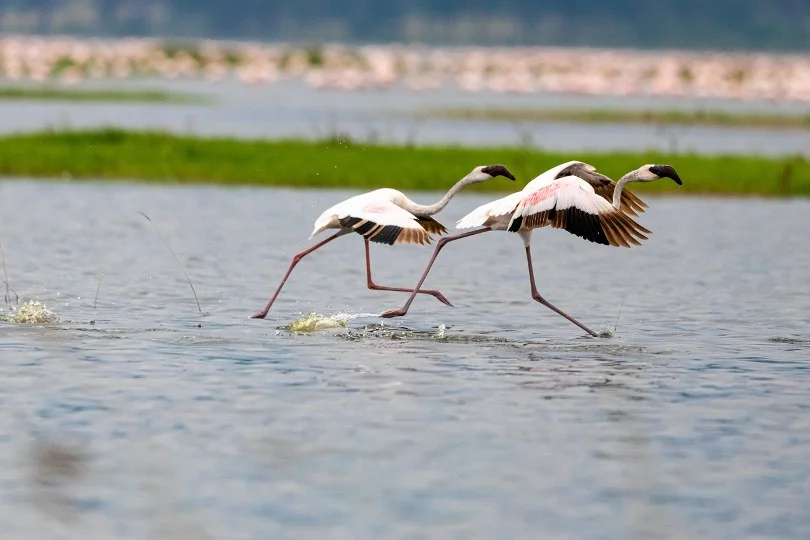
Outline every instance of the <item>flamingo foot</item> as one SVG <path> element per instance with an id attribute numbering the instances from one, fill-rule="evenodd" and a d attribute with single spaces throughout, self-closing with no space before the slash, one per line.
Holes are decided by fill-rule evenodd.
<path id="1" fill-rule="evenodd" d="M 454 307 L 452 303 L 444 297 L 442 293 L 437 290 L 422 290 L 420 292 L 434 296 L 438 300 L 442 303 L 450 307 Z"/>
<path id="2" fill-rule="evenodd" d="M 267 313 L 268 312 L 258 312 L 254 314 L 249 318 L 258 319 L 263 319 L 266 317 Z"/>
<path id="3" fill-rule="evenodd" d="M 385 318 L 391 318 L 398 317 L 406 315 L 407 311 L 403 308 L 393 308 L 395 309 L 390 309 L 380 314 L 380 317 Z"/>

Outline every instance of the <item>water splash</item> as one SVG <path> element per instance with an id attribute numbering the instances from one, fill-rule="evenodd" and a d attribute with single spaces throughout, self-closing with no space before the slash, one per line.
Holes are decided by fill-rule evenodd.
<path id="1" fill-rule="evenodd" d="M 303 316 L 286 326 L 277 327 L 277 331 L 287 331 L 297 333 L 309 333 L 340 329 L 347 329 L 343 332 L 336 332 L 336 336 L 349 341 L 356 341 L 368 339 L 401 340 L 430 340 L 454 343 L 464 343 L 499 344 L 518 347 L 533 346 L 553 346 L 549 342 L 541 341 L 514 340 L 504 337 L 492 335 L 461 332 L 451 332 L 446 324 L 439 324 L 435 329 L 415 329 L 387 323 L 383 321 L 350 328 L 347 323 L 354 319 L 365 317 L 379 318 L 379 313 L 341 313 L 326 315 L 312 312 Z M 604 345 L 583 345 L 571 345 L 571 347 L 587 350 L 603 350 Z M 613 334 L 608 328 L 599 333 L 599 338 L 612 338 Z"/>
<path id="2" fill-rule="evenodd" d="M 358 314 L 340 313 L 332 315 L 325 315 L 312 312 L 294 321 L 289 325 L 279 329 L 299 333 L 309 333 L 339 328 L 346 328 L 348 321 L 360 317 L 377 317 L 379 314 L 364 313 Z"/>
<path id="3" fill-rule="evenodd" d="M 360 327 L 338 335 L 350 341 L 356 341 L 364 339 L 409 340 L 432 340 L 456 343 L 499 343 L 503 344 L 516 343 L 502 337 L 477 334 L 468 334 L 461 332 L 448 332 L 447 325 L 441 324 L 434 330 L 414 329 L 403 326 L 380 323 Z"/>
<path id="4" fill-rule="evenodd" d="M 9 322 L 23 324 L 39 324 L 55 322 L 59 319 L 56 314 L 41 302 L 31 300 L 27 303 L 24 303 L 15 309 L 13 309 L 6 315 L 0 315 L 0 321 Z"/>

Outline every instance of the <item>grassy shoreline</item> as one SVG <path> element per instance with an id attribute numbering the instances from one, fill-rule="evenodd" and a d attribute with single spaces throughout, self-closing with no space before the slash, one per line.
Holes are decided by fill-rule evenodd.
<path id="1" fill-rule="evenodd" d="M 197 104 L 208 102 L 206 97 L 193 94 L 144 89 L 144 90 L 115 90 L 57 87 L 53 86 L 39 86 L 35 87 L 23 86 L 0 86 L 0 101 L 59 101 L 82 102 L 115 102 L 138 103 Z"/>
<path id="2" fill-rule="evenodd" d="M 713 110 L 685 110 L 579 109 L 567 108 L 551 109 L 489 108 L 446 108 L 442 109 L 428 109 L 415 114 L 418 119 L 443 119 L 463 121 L 540 122 L 563 122 L 596 124 L 603 123 L 675 125 L 770 129 L 791 129 L 810 130 L 810 114 L 729 112 Z"/>
<path id="3" fill-rule="evenodd" d="M 773 158 L 746 156 L 709 156 L 652 152 L 597 153 L 593 152 L 569 153 L 513 148 L 415 147 L 361 144 L 343 141 L 249 140 L 226 138 L 204 138 L 148 132 L 100 129 L 94 130 L 17 134 L 0 137 L 0 175 L 6 176 L 141 181 L 145 182 L 333 188 L 367 188 L 390 187 L 403 190 L 444 190 L 479 164 L 503 163 L 511 169 L 519 180 L 515 183 L 500 179 L 471 187 L 477 191 L 503 192 L 517 190 L 537 174 L 561 162 L 576 159 L 593 164 L 601 171 L 615 178 L 645 163 L 667 163 L 675 166 L 685 183 L 681 189 L 670 181 L 634 185 L 634 191 L 655 193 L 775 196 L 810 196 L 810 162 L 800 157 Z"/>

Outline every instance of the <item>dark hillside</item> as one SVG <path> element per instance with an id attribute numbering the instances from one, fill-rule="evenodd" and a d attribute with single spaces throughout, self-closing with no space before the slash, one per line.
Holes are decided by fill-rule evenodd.
<path id="1" fill-rule="evenodd" d="M 810 0 L 655 0 L 479 0 L 473 1 L 447 0 L 291 0 L 284 2 L 269 0 L 0 0 L 0 32 L 55 34 L 163 36 L 305 41 L 389 42 L 395 41 L 443 44 L 535 44 L 646 47 L 711 48 L 733 50 L 810 50 Z"/>

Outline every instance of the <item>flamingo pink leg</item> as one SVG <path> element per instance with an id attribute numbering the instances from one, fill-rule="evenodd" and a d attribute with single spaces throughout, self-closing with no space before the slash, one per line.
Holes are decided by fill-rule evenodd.
<path id="1" fill-rule="evenodd" d="M 526 250 L 532 297 L 532 298 L 568 320 L 576 325 L 595 338 L 599 336 L 594 332 L 544 299 L 539 293 L 536 287 L 530 248 L 527 244 Z"/>
<path id="2" fill-rule="evenodd" d="M 263 310 L 251 316 L 251 318 L 265 318 L 272 306 L 293 269 L 303 257 L 323 246 L 333 240 L 344 234 L 342 232 L 338 232 L 315 245 L 295 255 L 287 271 L 275 292 Z"/>
<path id="3" fill-rule="evenodd" d="M 445 245 L 450 242 L 467 237 L 490 231 L 489 226 L 481 229 L 443 238 L 439 240 L 432 256 L 419 281 L 413 290 L 421 293 L 420 289 L 428 274 L 438 254 Z M 412 291 L 412 294 L 401 308 L 394 308 L 383 312 L 380 316 L 386 318 L 390 318 L 404 316 L 407 312 L 417 293 Z"/>
<path id="4" fill-rule="evenodd" d="M 371 275 L 370 258 L 370 251 L 369 240 L 365 239 L 366 266 L 367 276 L 367 285 L 370 290 L 378 290 L 414 293 L 413 289 L 393 287 L 381 286 L 373 283 Z M 445 304 L 452 307 L 452 304 L 444 297 L 442 293 L 437 290 L 421 290 L 417 289 L 416 293 L 428 294 L 434 296 L 436 299 Z"/>

